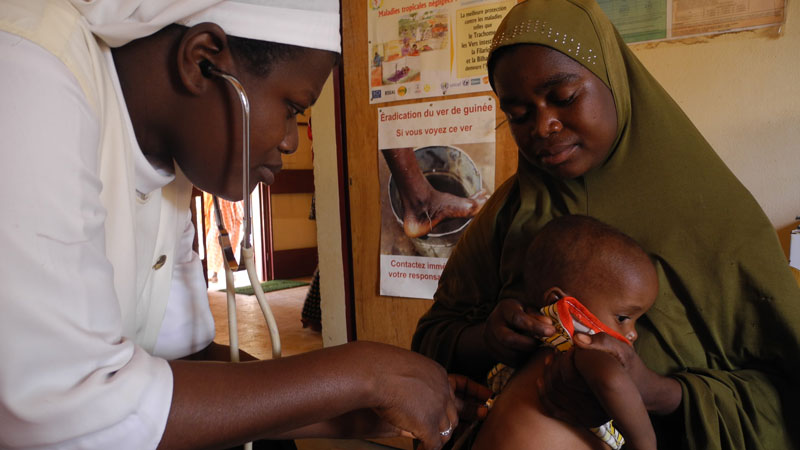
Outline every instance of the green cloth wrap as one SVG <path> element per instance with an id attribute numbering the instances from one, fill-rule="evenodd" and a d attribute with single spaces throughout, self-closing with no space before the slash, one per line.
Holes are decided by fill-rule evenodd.
<path id="1" fill-rule="evenodd" d="M 435 295 L 435 304 L 420 320 L 411 347 L 451 367 L 460 333 L 472 325 L 483 323 L 501 298 L 522 298 L 521 268 L 525 249 L 538 230 L 551 218 L 570 213 L 587 214 L 618 228 L 638 241 L 653 256 L 659 275 L 660 293 L 652 309 L 640 320 L 636 349 L 645 364 L 656 372 L 675 377 L 683 387 L 683 399 L 678 411 L 667 417 L 653 417 L 660 448 L 713 449 L 777 449 L 800 448 L 800 417 L 796 405 L 800 399 L 800 291 L 791 273 L 772 225 L 747 189 L 733 175 L 686 116 L 628 48 L 596 3 L 588 0 L 529 0 L 515 6 L 498 29 L 492 50 L 521 43 L 545 45 L 567 54 L 597 75 L 611 88 L 617 109 L 618 131 L 615 144 L 606 161 L 580 178 L 568 180 L 556 179 L 534 165 L 520 152 L 517 173 L 499 188 L 465 232 L 448 262 Z M 592 47 L 598 65 L 574 57 L 549 35 L 520 26 L 533 20 L 569 36 L 581 35 L 582 48 Z M 497 361 L 475 361 L 476 370 L 487 370 Z"/>

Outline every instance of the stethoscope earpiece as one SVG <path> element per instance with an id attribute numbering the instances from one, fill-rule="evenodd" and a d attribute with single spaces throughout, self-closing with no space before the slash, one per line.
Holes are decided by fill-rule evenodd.
<path id="1" fill-rule="evenodd" d="M 203 76 L 207 78 L 212 78 L 214 75 L 213 71 L 217 70 L 215 66 L 209 61 L 204 59 L 199 63 L 199 67 Z"/>

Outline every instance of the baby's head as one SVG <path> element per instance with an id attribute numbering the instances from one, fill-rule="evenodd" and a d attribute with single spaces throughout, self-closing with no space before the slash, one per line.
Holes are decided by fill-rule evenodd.
<path id="1" fill-rule="evenodd" d="M 658 293 L 658 278 L 654 265 L 645 251 L 633 239 L 614 228 L 591 217 L 579 215 L 569 215 L 554 219 L 544 226 L 531 243 L 527 251 L 523 269 L 526 297 L 523 302 L 527 310 L 535 311 L 566 296 L 574 297 L 591 311 L 602 322 L 632 342 L 636 340 L 635 322 L 652 306 Z"/>

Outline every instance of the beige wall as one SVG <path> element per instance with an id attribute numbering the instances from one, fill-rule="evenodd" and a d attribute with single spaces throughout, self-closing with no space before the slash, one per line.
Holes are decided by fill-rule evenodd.
<path id="1" fill-rule="evenodd" d="M 308 193 L 301 193 L 297 194 L 272 194 L 272 203 L 273 246 L 275 251 L 317 247 L 316 225 L 315 221 L 309 219 L 312 194 Z M 298 149 L 293 154 L 282 156 L 283 170 L 308 170 L 313 168 L 312 146 L 308 136 L 307 128 L 308 118 L 302 114 L 298 119 Z"/>
<path id="2" fill-rule="evenodd" d="M 314 141 L 314 173 L 316 197 L 315 201 L 320 278 L 320 289 L 323 332 L 323 345 L 326 347 L 345 343 L 347 339 L 345 308 L 344 279 L 339 208 L 334 101 L 332 77 L 329 77 L 317 102 L 312 109 Z"/>
<path id="3" fill-rule="evenodd" d="M 681 106 L 722 158 L 756 198 L 778 231 L 784 248 L 788 248 L 789 230 L 797 224 L 795 217 L 800 214 L 800 5 L 790 1 L 787 22 L 779 32 L 775 29 L 734 33 L 699 39 L 633 45 L 633 50 L 644 64 Z"/>
<path id="4" fill-rule="evenodd" d="M 272 203 L 273 247 L 276 251 L 317 247 L 316 222 L 309 219 L 311 205 L 312 193 L 300 193 L 298 194 L 272 194 Z"/>

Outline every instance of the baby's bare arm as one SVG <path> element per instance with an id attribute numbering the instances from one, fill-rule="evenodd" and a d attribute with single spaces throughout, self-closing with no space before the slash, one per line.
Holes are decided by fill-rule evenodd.
<path id="1" fill-rule="evenodd" d="M 538 382 L 546 368 L 544 358 L 553 351 L 544 347 L 537 351 L 528 363 L 516 370 L 513 376 L 496 400 L 473 445 L 471 450 L 530 450 L 546 448 L 553 450 L 606 450 L 609 448 L 587 428 L 576 426 L 548 416 L 543 410 L 539 401 Z"/>
<path id="2" fill-rule="evenodd" d="M 575 366 L 599 401 L 614 421 L 616 427 L 620 429 L 626 440 L 626 449 L 634 450 L 645 449 L 657 449 L 655 434 L 642 398 L 635 384 L 619 361 L 608 353 L 596 350 L 582 349 L 576 347 L 574 356 Z"/>

